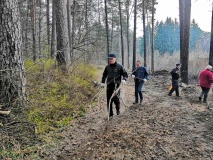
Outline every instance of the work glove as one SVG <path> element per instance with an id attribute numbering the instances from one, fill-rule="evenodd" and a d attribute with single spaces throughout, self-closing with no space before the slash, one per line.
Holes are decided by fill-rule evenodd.
<path id="1" fill-rule="evenodd" d="M 144 83 L 148 82 L 147 81 L 147 79 L 143 79 Z"/>
<path id="2" fill-rule="evenodd" d="M 126 84 L 126 81 L 125 80 L 121 80 L 122 85 L 123 84 Z"/>
<path id="3" fill-rule="evenodd" d="M 131 76 L 134 78 L 135 78 L 135 75 L 132 74 Z"/>
<path id="4" fill-rule="evenodd" d="M 104 88 L 104 85 L 106 84 L 102 83 L 100 84 L 101 88 Z"/>

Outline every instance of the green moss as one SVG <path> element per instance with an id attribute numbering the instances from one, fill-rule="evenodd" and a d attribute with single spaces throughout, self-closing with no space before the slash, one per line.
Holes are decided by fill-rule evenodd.
<path id="1" fill-rule="evenodd" d="M 74 117 L 83 116 L 86 112 L 87 104 L 97 91 L 93 86 L 93 81 L 96 80 L 97 69 L 93 66 L 86 65 L 82 64 L 78 65 L 78 67 L 73 69 L 70 73 L 64 73 L 59 69 L 54 67 L 54 63 L 53 60 L 41 60 L 42 66 L 37 65 L 33 65 L 32 61 L 26 61 L 25 67 L 26 65 L 29 69 L 30 65 L 33 72 L 27 72 L 28 86 L 30 87 L 27 89 L 28 93 L 28 97 L 30 106 L 28 108 L 28 117 L 29 121 L 36 124 L 37 133 L 41 133 L 48 132 L 57 128 L 63 127 L 70 124 L 70 122 Z M 41 67 L 43 71 L 41 73 Z"/>

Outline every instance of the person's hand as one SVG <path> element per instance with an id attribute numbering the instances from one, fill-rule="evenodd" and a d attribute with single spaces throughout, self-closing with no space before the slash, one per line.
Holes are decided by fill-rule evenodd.
<path id="1" fill-rule="evenodd" d="M 104 88 L 104 85 L 106 84 L 102 83 L 100 84 L 101 88 Z"/>
<path id="2" fill-rule="evenodd" d="M 143 79 L 144 83 L 148 82 L 147 81 L 147 79 Z"/>
<path id="3" fill-rule="evenodd" d="M 121 81 L 122 84 L 126 84 L 126 81 L 124 80 Z"/>
<path id="4" fill-rule="evenodd" d="M 135 78 L 135 75 L 132 74 L 131 76 L 134 78 Z"/>

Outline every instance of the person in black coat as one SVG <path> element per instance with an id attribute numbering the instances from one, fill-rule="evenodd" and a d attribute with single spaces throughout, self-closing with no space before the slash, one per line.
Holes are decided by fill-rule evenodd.
<path id="1" fill-rule="evenodd" d="M 137 67 L 133 69 L 132 76 L 134 78 L 135 84 L 135 102 L 132 104 L 137 104 L 138 102 L 138 94 L 140 98 L 140 103 L 142 103 L 143 99 L 142 88 L 145 82 L 149 79 L 149 75 L 147 70 L 146 68 L 142 66 L 141 62 L 138 60 L 136 63 Z"/>
<path id="2" fill-rule="evenodd" d="M 179 86 L 178 81 L 180 77 L 179 72 L 180 74 L 180 70 L 181 64 L 177 63 L 179 64 L 176 64 L 176 68 L 172 69 L 173 70 L 169 73 L 172 75 L 172 89 L 170 90 L 168 95 L 171 96 L 173 95 L 171 94 L 175 91 L 176 92 L 176 96 L 179 97 L 180 97 L 179 92 Z"/>
<path id="3" fill-rule="evenodd" d="M 101 86 L 103 87 L 106 79 L 107 79 L 107 110 L 108 108 L 110 99 L 114 91 L 119 87 L 121 83 L 125 84 L 127 79 L 128 79 L 128 75 L 126 71 L 122 65 L 116 62 L 116 55 L 114 54 L 109 54 L 108 59 L 109 60 L 109 64 L 105 67 L 102 78 L 102 82 Z M 120 93 L 120 91 L 117 95 L 112 98 L 110 106 L 110 111 L 109 116 L 112 117 L 113 115 L 113 111 L 112 104 L 114 101 L 114 103 L 116 107 L 117 115 L 121 114 L 120 113 L 120 101 L 118 96 Z"/>

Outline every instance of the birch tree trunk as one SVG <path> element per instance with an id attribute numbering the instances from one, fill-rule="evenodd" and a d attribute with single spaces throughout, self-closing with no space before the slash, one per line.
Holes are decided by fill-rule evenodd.
<path id="1" fill-rule="evenodd" d="M 25 89 L 26 81 L 24 73 L 24 69 L 22 55 L 22 44 L 21 31 L 20 16 L 18 8 L 18 0 L 0 0 L 0 56 L 0 103 L 7 104 L 18 98 L 18 99 L 22 101 L 25 100 Z"/>

